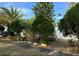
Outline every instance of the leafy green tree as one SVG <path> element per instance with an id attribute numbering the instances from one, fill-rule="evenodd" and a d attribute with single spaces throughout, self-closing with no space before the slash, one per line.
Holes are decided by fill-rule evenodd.
<path id="1" fill-rule="evenodd" d="M 26 30 L 27 29 L 27 25 L 26 21 L 22 19 L 23 20 L 16 19 L 16 20 L 12 22 L 9 26 L 9 31 L 15 33 L 16 31 L 16 34 L 20 34 L 21 30 L 24 29 Z"/>
<path id="2" fill-rule="evenodd" d="M 36 17 L 34 16 L 32 17 L 28 20 L 27 21 L 27 29 L 32 30 L 32 25 Z"/>
<path id="3" fill-rule="evenodd" d="M 79 3 L 78 3 L 70 9 L 65 15 L 63 18 L 63 19 L 60 20 L 59 27 L 60 31 L 63 32 L 64 35 L 72 34 L 76 34 L 78 37 L 79 39 Z"/>
<path id="4" fill-rule="evenodd" d="M 36 3 L 36 4 L 33 8 L 33 10 L 36 16 L 36 18 L 33 23 L 32 25 L 32 29 L 34 32 L 35 33 L 40 33 L 41 37 L 41 38 L 40 42 L 43 43 L 47 44 L 49 39 L 48 35 L 49 37 L 49 35 L 53 35 L 54 31 L 54 19 L 53 21 L 54 12 L 53 7 L 54 7 L 53 3 L 47 2 L 40 2 Z"/>
<path id="5" fill-rule="evenodd" d="M 20 12 L 22 11 L 12 7 L 10 8 L 0 7 L 0 19 L 1 23 L 0 24 L 8 24 L 9 26 L 9 31 L 13 33 L 15 32 L 19 34 L 21 30 L 22 26 L 25 30 L 26 28 L 26 22 L 24 21 L 22 17 L 25 15 Z"/>
<path id="6" fill-rule="evenodd" d="M 43 43 L 47 44 L 48 42 L 48 37 L 49 35 L 53 35 L 54 31 L 54 26 L 52 22 L 48 19 L 46 18 L 41 14 L 39 14 L 36 18 L 32 25 L 32 29 L 34 32 L 35 33 L 40 33 L 42 38 L 41 38 L 40 42 Z"/>
<path id="7" fill-rule="evenodd" d="M 21 29 L 20 20 L 15 20 L 17 21 L 13 21 L 9 26 L 9 31 L 14 33 L 15 32 L 19 34 Z"/>
<path id="8" fill-rule="evenodd" d="M 52 18 L 54 15 L 54 9 L 53 11 L 54 6 L 53 3 L 49 2 L 37 2 L 35 6 L 34 5 L 33 10 L 35 14 L 35 15 L 39 15 L 39 13 L 42 13 L 44 17 L 47 17 L 48 19 L 52 19 Z"/>

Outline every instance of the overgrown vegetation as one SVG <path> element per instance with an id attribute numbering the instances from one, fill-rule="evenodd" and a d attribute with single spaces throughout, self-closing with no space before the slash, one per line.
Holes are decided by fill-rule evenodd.
<path id="1" fill-rule="evenodd" d="M 42 2 L 44 3 L 38 2 L 40 3 L 36 3 L 36 4 L 33 8 L 33 10 L 36 16 L 36 18 L 32 25 L 32 29 L 36 35 L 36 33 L 39 33 L 41 35 L 40 42 L 41 43 L 47 44 L 49 39 L 48 37 L 52 35 L 53 35 L 54 31 L 54 20 L 53 19 L 54 13 L 53 6 L 54 8 L 53 3 L 45 2 L 46 3 Z"/>
<path id="2" fill-rule="evenodd" d="M 53 48 L 56 48 L 56 50 L 59 49 L 62 51 L 62 50 L 69 51 L 69 52 L 74 52 L 75 51 L 76 53 L 79 53 L 78 51 L 79 51 L 79 41 L 76 42 L 76 41 L 74 41 L 72 39 L 69 39 L 69 40 L 61 40 L 60 39 L 58 41 L 55 41 L 57 37 L 55 36 L 55 22 L 54 22 L 54 16 L 56 15 L 54 14 L 54 6 L 53 3 L 50 2 L 38 2 L 35 5 L 32 9 L 35 15 L 34 16 L 32 16 L 32 18 L 29 19 L 25 19 L 23 18 L 24 14 L 21 13 L 21 10 L 18 10 L 18 9 L 11 7 L 11 8 L 0 7 L 0 30 L 1 32 L 0 32 L 0 36 L 3 32 L 2 31 L 4 30 L 4 27 L 2 26 L 7 25 L 8 26 L 8 33 L 10 34 L 6 37 L 7 40 L 7 37 L 10 38 L 11 40 L 16 40 L 14 41 L 15 43 L 12 43 L 15 44 L 14 46 L 18 44 L 15 44 L 16 42 L 15 41 L 19 41 L 21 37 L 22 38 L 20 34 L 21 34 L 22 31 L 23 30 L 25 31 L 25 34 L 24 34 L 25 35 L 25 41 L 24 41 L 25 43 L 22 45 L 23 42 L 22 42 L 22 40 L 20 42 L 18 42 L 19 47 L 21 45 L 23 49 L 23 45 L 24 47 L 27 47 L 27 46 L 32 45 L 33 46 L 35 44 L 36 47 L 38 45 L 38 47 L 41 47 L 39 46 L 39 42 L 42 47 L 42 45 L 46 45 L 47 48 L 47 44 L 49 44 L 50 43 L 50 46 L 52 45 L 53 46 Z M 64 16 L 60 21 L 58 25 L 60 32 L 62 32 L 64 36 L 67 36 L 67 35 L 72 35 L 72 34 L 74 35 L 74 34 L 77 35 L 77 37 L 79 38 L 79 3 L 78 3 L 75 5 L 73 7 L 67 11 L 67 12 Z M 40 34 L 38 35 L 39 36 L 39 40 L 38 40 L 35 38 L 35 34 Z M 36 55 L 38 52 L 36 52 L 35 53 L 33 52 L 33 55 Z M 25 53 L 26 56 L 26 54 L 25 51 L 22 50 L 23 51 L 23 54 L 22 55 Z M 2 49 L 2 51 L 5 51 L 6 52 L 6 50 L 5 49 Z M 32 55 L 30 52 L 28 48 L 28 51 L 26 51 L 28 53 L 28 51 L 29 51 L 30 54 L 29 55 L 31 54 Z M 5 39 L 5 37 L 2 37 L 1 39 Z M 12 49 L 11 51 L 13 51 L 14 50 L 14 47 Z M 21 51 L 17 49 L 18 52 Z M 34 49 L 35 51 L 38 49 L 36 48 L 36 50 Z M 61 16 L 61 14 L 58 15 Z M 16 49 L 15 49 L 15 52 L 16 52 Z M 2 42 L 1 40 L 0 42 Z M 52 41 L 53 43 L 51 43 Z M 1 43 L 1 45 L 3 44 Z M 17 46 L 15 48 L 17 48 Z M 12 47 L 13 45 L 11 46 Z M 26 43 L 26 42 L 28 42 Z M 28 43 L 28 45 L 27 44 Z M 19 45 L 19 44 L 21 44 Z M 4 53 L 3 54 L 4 55 Z M 26 16 L 27 17 L 27 16 Z M 36 40 L 36 41 L 35 41 Z M 54 42 L 55 41 L 55 42 Z M 7 44 L 6 44 L 7 45 Z M 53 45 L 52 44 L 53 44 Z M 26 46 L 27 45 L 27 46 Z M 25 49 L 26 50 L 26 49 Z M 39 51 L 40 52 L 40 51 Z M 1 53 L 2 53 L 2 52 Z"/>
<path id="3" fill-rule="evenodd" d="M 79 39 L 79 3 L 78 3 L 70 9 L 65 15 L 63 18 L 63 19 L 60 20 L 59 27 L 60 31 L 63 32 L 64 35 L 72 34 L 76 34 Z"/>

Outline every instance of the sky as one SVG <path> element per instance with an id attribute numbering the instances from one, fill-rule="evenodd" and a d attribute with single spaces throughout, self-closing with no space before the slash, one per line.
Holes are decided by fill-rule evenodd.
<path id="1" fill-rule="evenodd" d="M 54 8 L 56 16 L 55 15 L 55 20 L 58 21 L 62 18 L 63 18 L 63 17 L 67 10 L 68 6 L 68 2 L 55 2 L 54 4 Z M 58 14 L 62 14 L 62 16 L 58 16 Z"/>
<path id="2" fill-rule="evenodd" d="M 35 2 L 0 2 L 0 7 L 5 7 L 10 8 L 11 6 L 15 8 L 17 8 L 23 11 L 21 12 L 25 14 L 24 18 L 29 19 L 33 16 L 34 16 L 34 14 L 32 10 L 32 9 L 35 4 Z M 68 3 L 66 2 L 54 2 L 54 10 L 56 11 L 54 11 L 56 15 L 56 17 L 55 15 L 56 21 L 60 20 L 64 15 L 67 8 Z M 58 16 L 59 13 L 63 14 L 61 15 L 63 16 Z"/>

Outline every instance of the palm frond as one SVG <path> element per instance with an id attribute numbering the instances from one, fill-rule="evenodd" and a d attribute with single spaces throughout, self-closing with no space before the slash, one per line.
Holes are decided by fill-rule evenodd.
<path id="1" fill-rule="evenodd" d="M 5 13 L 10 16 L 11 16 L 11 14 L 9 10 L 10 9 L 8 9 L 4 7 L 0 7 L 3 11 Z"/>

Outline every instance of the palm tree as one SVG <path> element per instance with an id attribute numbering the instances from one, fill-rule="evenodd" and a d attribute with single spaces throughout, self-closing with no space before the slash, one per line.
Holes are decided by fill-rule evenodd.
<path id="1" fill-rule="evenodd" d="M 20 13 L 22 11 L 15 8 L 15 10 L 13 7 L 9 8 L 9 9 L 4 7 L 0 7 L 0 19 L 7 20 L 10 24 L 13 20 L 14 21 L 17 19 L 22 19 L 23 15 L 24 14 Z"/>

